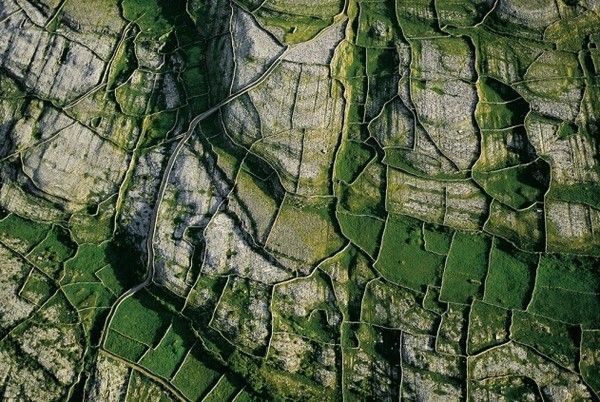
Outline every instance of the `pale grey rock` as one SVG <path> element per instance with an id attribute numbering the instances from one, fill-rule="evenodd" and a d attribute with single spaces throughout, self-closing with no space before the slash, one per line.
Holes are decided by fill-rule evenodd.
<path id="1" fill-rule="evenodd" d="M 207 171 L 201 159 L 202 149 L 184 148 L 175 163 L 159 212 L 157 223 L 157 232 L 155 238 L 155 281 L 166 286 L 177 294 L 185 295 L 193 280 L 189 277 L 189 273 L 195 248 L 186 238 L 185 231 L 189 227 L 203 228 L 215 213 L 223 198 L 220 192 L 220 188 L 213 185 L 213 179 Z"/>
<path id="2" fill-rule="evenodd" d="M 405 388 L 405 398 L 421 402 L 429 401 L 436 402 L 456 401 L 456 402 L 464 400 L 463 394 L 463 390 L 453 382 L 440 380 L 439 376 L 431 373 L 414 370 L 408 368 L 404 370 L 403 379 L 403 385 Z"/>
<path id="3" fill-rule="evenodd" d="M 346 24 L 342 23 L 336 23 L 326 28 L 313 39 L 291 46 L 290 51 L 285 55 L 284 60 L 301 64 L 322 65 L 329 67 L 329 64 L 333 56 L 334 50 L 344 37 Z"/>
<path id="4" fill-rule="evenodd" d="M 3 273 L 0 278 L 0 328 L 7 329 L 29 316 L 32 312 L 35 306 L 19 296 L 19 292 L 22 285 L 26 279 L 32 267 L 4 246 L 0 244 L 0 265 Z M 2 241 L 17 249 L 26 247 L 30 249 L 30 245 L 16 244 L 9 238 L 3 238 Z"/>
<path id="5" fill-rule="evenodd" d="M 176 79 L 172 74 L 165 74 L 162 78 L 162 88 L 161 95 L 164 96 L 164 103 L 167 110 L 175 109 L 181 106 L 181 101 Z"/>
<path id="6" fill-rule="evenodd" d="M 298 80 L 301 69 L 300 65 L 287 62 L 282 62 L 282 64 L 262 83 L 254 90 L 248 93 L 251 99 L 261 117 L 262 123 L 263 136 L 267 137 L 272 136 L 292 128 L 292 119 L 296 94 L 298 91 Z"/>
<path id="7" fill-rule="evenodd" d="M 518 375 L 528 377 L 535 381 L 549 398 L 554 401 L 580 399 L 584 400 L 591 398 L 588 388 L 582 383 L 579 375 L 561 368 L 549 360 L 542 357 L 527 347 L 510 342 L 506 344 L 493 348 L 475 356 L 470 360 L 469 373 L 474 380 L 479 380 L 491 377 L 499 377 L 509 375 L 513 376 Z"/>
<path id="8" fill-rule="evenodd" d="M 279 44 L 266 32 L 259 26 L 252 15 L 246 12 L 237 6 L 233 6 L 231 37 L 233 44 L 233 48 L 235 68 L 231 91 L 235 93 L 249 83 L 257 79 L 283 50 L 283 47 Z"/>
<path id="9" fill-rule="evenodd" d="M 395 147 L 412 148 L 414 144 L 415 130 L 415 123 L 414 118 L 411 112 L 399 97 L 395 97 L 384 106 L 380 114 L 373 120 L 369 124 L 369 130 L 371 135 L 380 143 L 382 147 Z"/>
<path id="10" fill-rule="evenodd" d="M 26 152 L 23 156 L 23 171 L 35 183 L 36 187 L 48 195 L 56 197 L 76 206 L 92 201 L 96 202 L 115 192 L 126 171 L 129 157 L 124 151 L 103 140 L 86 127 L 76 123 L 66 127 L 58 133 L 50 140 Z"/>
<path id="11" fill-rule="evenodd" d="M 29 363 L 17 357 L 16 350 L 3 347 L 0 351 L 0 380 L 3 386 L 3 392 L 2 399 L 9 401 L 19 401 L 23 400 L 37 402 L 45 402 L 51 400 L 60 399 L 64 393 L 64 388 L 59 386 L 55 380 L 46 372 L 43 369 L 31 367 Z"/>
<path id="12" fill-rule="evenodd" d="M 122 401 L 127 394 L 128 383 L 130 371 L 127 366 L 120 362 L 100 354 L 97 359 L 94 371 L 88 385 L 87 394 L 90 400 L 101 400 L 109 402 L 115 402 Z"/>
<path id="13" fill-rule="evenodd" d="M 262 137 L 262 130 L 261 117 L 257 111 L 248 94 L 244 94 L 226 105 L 221 110 L 224 124 L 224 130 L 237 142 L 245 145 L 249 147 Z"/>
<path id="14" fill-rule="evenodd" d="M 437 325 L 437 318 L 435 314 L 422 308 L 417 301 L 415 294 L 404 288 L 385 283 L 379 280 L 376 280 L 369 283 L 365 291 L 365 297 L 363 301 L 361 313 L 362 320 L 370 324 L 391 328 L 396 328 L 413 334 L 434 333 Z"/>
<path id="15" fill-rule="evenodd" d="M 164 47 L 165 43 L 155 38 L 150 39 L 138 36 L 134 42 L 134 48 L 136 59 L 138 62 L 138 68 L 148 69 L 154 71 L 158 71 L 165 63 L 165 55 L 161 53 L 162 48 Z"/>
<path id="16" fill-rule="evenodd" d="M 149 112 L 150 101 L 160 75 L 149 71 L 137 69 L 132 74 L 126 84 L 119 86 L 115 92 L 116 99 L 120 106 L 124 114 L 134 116 L 141 116 Z"/>
<path id="17" fill-rule="evenodd" d="M 18 0 L 4 0 L 0 5 L 0 20 L 3 20 L 13 13 L 22 12 L 23 12 L 22 9 L 17 1 Z"/>
<path id="18" fill-rule="evenodd" d="M 230 277 L 228 284 L 215 310 L 210 325 L 221 332 L 232 342 L 238 345 L 243 349 L 256 354 L 260 353 L 267 346 L 270 333 L 271 313 L 269 309 L 270 295 L 270 288 L 263 284 L 236 277 Z"/>
<path id="19" fill-rule="evenodd" d="M 332 325 L 342 320 L 335 308 L 335 295 L 332 288 L 320 278 L 315 272 L 311 276 L 290 281 L 276 286 L 274 293 L 274 309 L 278 310 L 283 314 L 296 316 L 302 318 L 308 318 L 310 314 L 324 304 L 329 305 L 330 309 L 327 310 L 328 316 L 328 323 Z"/>
<path id="20" fill-rule="evenodd" d="M 27 328 L 23 334 L 19 336 L 19 341 L 21 350 L 39 362 L 43 367 L 54 375 L 61 384 L 68 385 L 72 383 L 76 378 L 78 367 L 83 353 L 83 349 L 75 327 L 62 327 L 44 326 L 35 324 Z"/>
<path id="21" fill-rule="evenodd" d="M 148 233 L 149 223 L 161 178 L 162 168 L 166 158 L 165 154 L 167 150 L 160 148 L 153 148 L 141 155 L 135 167 L 132 180 L 127 190 L 126 196 L 124 199 L 122 212 L 120 218 L 120 222 L 127 230 L 131 234 L 142 240 L 146 238 Z"/>
<path id="22" fill-rule="evenodd" d="M 559 9 L 555 2 L 549 2 L 542 0 L 531 1 L 515 0 L 499 0 L 495 13 L 502 19 L 521 26 L 542 31 L 546 27 L 560 18 Z"/>
<path id="23" fill-rule="evenodd" d="M 259 142 L 253 147 L 253 151 L 273 166 L 278 172 L 282 180 L 282 184 L 285 189 L 290 192 L 295 192 L 301 162 L 303 134 L 298 130 L 284 130 L 277 134 L 270 135 Z"/>
<path id="24" fill-rule="evenodd" d="M 594 228 L 591 224 L 594 220 L 589 206 L 582 204 L 563 202 L 553 200 L 546 205 L 546 218 L 549 225 L 557 231 L 554 236 L 562 242 L 581 240 L 585 238 L 594 238 Z"/>
<path id="25" fill-rule="evenodd" d="M 23 189 L 18 183 L 11 181 L 13 179 L 6 179 L 0 189 L 0 205 L 7 210 L 18 214 L 29 219 L 45 222 L 53 222 L 66 221 L 68 218 L 68 213 L 55 204 L 42 198 L 36 196 L 30 192 Z"/>
<path id="26" fill-rule="evenodd" d="M 38 25 L 42 26 L 46 24 L 49 20 L 54 12 L 55 8 L 58 4 L 54 2 L 38 1 L 18 0 L 14 0 L 32 22 Z"/>
<path id="27" fill-rule="evenodd" d="M 251 279 L 258 282 L 269 284 L 283 281 L 292 277 L 291 273 L 282 268 L 248 245 L 247 241 L 232 219 L 223 213 L 218 213 L 209 224 L 204 235 L 205 243 L 205 257 L 202 272 L 211 275 L 222 275 L 233 274 Z"/>
<path id="28" fill-rule="evenodd" d="M 433 141 L 444 155 L 450 159 L 462 170 L 468 169 L 477 158 L 479 150 L 479 137 L 474 125 L 473 114 L 478 99 L 475 87 L 463 81 L 455 80 L 427 82 L 423 88 L 412 86 L 412 94 L 416 112 L 423 126 L 427 130 Z"/>
<path id="29" fill-rule="evenodd" d="M 24 86 L 33 91 L 41 97 L 51 99 L 61 104 L 67 104 L 84 94 L 99 83 L 104 67 L 104 62 L 86 47 L 76 42 L 70 41 L 59 35 L 52 36 L 38 27 L 28 24 L 23 15 L 15 14 L 0 24 L 0 36 L 7 38 L 0 43 L 0 65 L 16 78 L 23 82 Z"/>
<path id="30" fill-rule="evenodd" d="M 527 132 L 531 142 L 537 154 L 542 155 L 548 160 L 552 168 L 552 179 L 562 185 L 571 185 L 596 182 L 600 179 L 596 157 L 598 145 L 594 139 L 577 134 L 561 139 L 558 134 L 559 126 L 548 120 L 535 119 L 531 118 L 526 123 Z"/>
<path id="31" fill-rule="evenodd" d="M 312 351 L 310 343 L 300 337 L 287 333 L 276 333 L 273 336 L 270 346 L 270 359 L 279 364 L 287 372 L 294 374 L 300 371 L 303 358 Z M 272 353 L 273 350 L 277 352 Z"/>
<path id="32" fill-rule="evenodd" d="M 292 127 L 296 129 L 326 129 L 335 132 L 341 131 L 341 116 L 343 113 L 343 103 L 341 97 L 342 89 L 334 85 L 329 76 L 329 67 L 317 65 L 301 65 L 298 78 L 297 92 L 294 97 L 294 103 L 292 117 Z"/>
<path id="33" fill-rule="evenodd" d="M 390 170 L 388 180 L 388 203 L 390 210 L 402 214 L 411 216 L 431 222 L 441 223 L 454 227 L 465 229 L 476 229 L 480 227 L 488 212 L 488 200 L 480 188 L 471 181 L 452 181 L 430 180 L 418 177 L 396 170 Z"/>

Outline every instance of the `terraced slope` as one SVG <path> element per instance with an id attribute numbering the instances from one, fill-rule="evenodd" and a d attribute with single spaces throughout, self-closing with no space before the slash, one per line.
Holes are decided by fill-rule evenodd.
<path id="1" fill-rule="evenodd" d="M 596 0 L 287 0 L 0 0 L 0 392 L 5 400 L 188 400 L 237 401 L 260 400 L 597 400 L 600 393 L 600 5 Z"/>

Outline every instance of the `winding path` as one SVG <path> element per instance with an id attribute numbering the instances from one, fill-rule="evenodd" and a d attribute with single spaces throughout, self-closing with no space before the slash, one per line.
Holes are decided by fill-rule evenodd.
<path id="1" fill-rule="evenodd" d="M 193 134 L 198 124 L 205 119 L 217 111 L 222 107 L 256 87 L 266 80 L 281 62 L 290 48 L 289 46 L 282 51 L 265 71 L 255 80 L 249 83 L 237 92 L 232 94 L 209 109 L 195 117 L 190 123 L 188 129 L 177 144 L 173 152 L 170 156 L 163 174 L 161 180 L 155 204 L 150 219 L 147 237 L 146 239 L 147 269 L 143 281 L 124 292 L 113 304 L 105 322 L 100 343 L 101 347 L 105 349 L 105 344 L 107 337 L 107 331 L 113 318 L 115 313 L 122 302 L 150 284 L 154 275 L 155 270 L 154 261 L 154 241 L 159 211 L 170 177 L 173 167 L 177 158 L 184 146 Z"/>

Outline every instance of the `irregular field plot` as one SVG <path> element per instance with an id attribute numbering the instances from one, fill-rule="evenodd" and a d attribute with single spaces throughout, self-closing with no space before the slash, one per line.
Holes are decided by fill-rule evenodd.
<path id="1" fill-rule="evenodd" d="M 422 292 L 426 285 L 435 285 L 439 283 L 444 261 L 444 257 L 432 253 L 425 250 L 423 240 L 421 223 L 414 218 L 390 215 L 386 223 L 381 249 L 375 267 L 386 279 Z"/>
<path id="2" fill-rule="evenodd" d="M 486 279 L 484 301 L 501 306 L 508 309 L 525 309 L 533 291 L 534 282 L 536 273 L 538 258 L 535 254 L 525 252 L 518 250 L 506 242 L 496 238 L 492 246 L 492 250 L 490 256 L 489 271 Z"/>
<path id="3" fill-rule="evenodd" d="M 534 294 L 528 311 L 565 322 L 576 324 L 582 324 L 583 328 L 596 329 L 600 326 L 600 299 L 598 295 L 600 280 L 598 259 L 593 257 L 564 256 L 551 254 L 541 256 L 538 269 Z"/>
<path id="4" fill-rule="evenodd" d="M 156 345 L 166 330 L 170 323 L 170 315 L 165 307 L 155 299 L 153 295 L 144 290 L 131 297 L 124 300 L 119 307 L 115 314 L 111 323 L 111 328 L 143 344 L 150 345 Z"/>
<path id="5" fill-rule="evenodd" d="M 216 368 L 212 368 L 208 365 L 204 363 L 201 357 L 205 352 L 199 346 L 195 346 L 187 356 L 172 381 L 172 384 L 188 398 L 193 401 L 198 400 L 210 390 L 219 379 L 220 375 Z"/>
<path id="6" fill-rule="evenodd" d="M 481 298 L 483 295 L 483 285 L 487 271 L 488 260 L 488 256 L 491 244 L 490 238 L 482 235 L 457 232 L 453 239 L 446 263 L 440 296 L 440 300 L 465 304 L 470 302 L 474 298 Z"/>

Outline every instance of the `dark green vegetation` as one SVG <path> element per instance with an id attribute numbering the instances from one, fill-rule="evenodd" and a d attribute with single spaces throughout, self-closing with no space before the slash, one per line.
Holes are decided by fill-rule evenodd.
<path id="1" fill-rule="evenodd" d="M 522 209 L 527 208 L 537 202 L 543 201 L 544 195 L 548 187 L 547 181 L 550 170 L 546 162 L 542 161 L 537 161 L 524 165 L 520 165 L 495 171 L 474 173 L 474 179 L 484 187 L 488 193 L 498 200 L 506 204 L 515 209 Z"/>
<path id="2" fill-rule="evenodd" d="M 421 222 L 411 218 L 390 216 L 387 220 L 380 253 L 375 267 L 383 277 L 393 282 L 405 285 L 416 290 L 423 290 L 426 285 L 439 285 L 445 257 L 425 251 Z"/>
<path id="3" fill-rule="evenodd" d="M 355 244 L 366 252 L 374 259 L 378 250 L 381 236 L 382 235 L 385 222 L 375 217 L 364 215 L 354 215 L 350 213 L 340 212 L 337 217 L 342 233 Z"/>
<path id="4" fill-rule="evenodd" d="M 600 171 L 598 124 L 600 120 L 600 17 L 593 1 L 268 0 L 154 0 L 92 1 L 0 0 L 0 73 L 0 395 L 6 399 L 33 400 L 345 401 L 372 400 L 598 400 L 600 389 Z"/>
<path id="5" fill-rule="evenodd" d="M 598 297 L 598 291 L 600 284 L 600 278 L 599 274 L 600 266 L 596 258 L 588 257 L 560 255 L 549 254 L 544 256 L 540 259 L 533 297 L 528 311 L 557 319 L 561 321 L 577 325 L 581 324 L 583 328 L 595 329 L 600 319 L 600 301 Z"/>
<path id="6" fill-rule="evenodd" d="M 29 221 L 15 214 L 11 214 L 4 217 L 0 223 L 0 229 L 6 238 L 5 242 L 15 243 L 15 247 L 21 252 L 26 253 L 32 248 L 44 239 L 49 228 L 47 225 Z"/>
<path id="7" fill-rule="evenodd" d="M 489 267 L 486 281 L 484 301 L 501 306 L 508 309 L 525 309 L 533 291 L 538 259 L 537 255 L 520 251 L 506 242 L 495 238 L 490 255 Z"/>
<path id="8" fill-rule="evenodd" d="M 491 242 L 488 238 L 473 234 L 466 234 L 458 231 L 453 237 L 452 241 L 446 262 L 440 296 L 441 300 L 450 302 L 467 304 L 474 298 L 481 298 L 483 295 L 483 287 L 487 271 L 489 253 Z"/>

